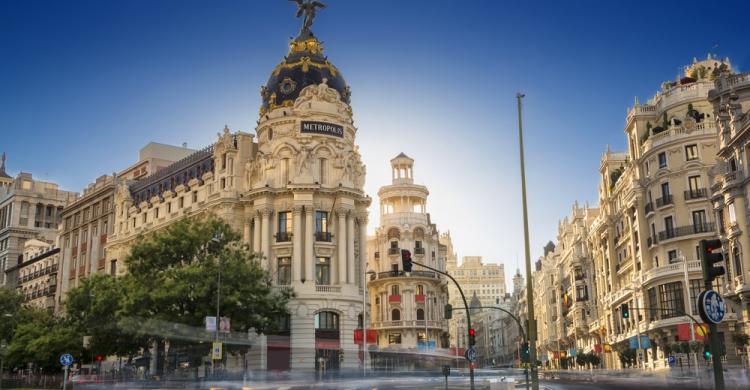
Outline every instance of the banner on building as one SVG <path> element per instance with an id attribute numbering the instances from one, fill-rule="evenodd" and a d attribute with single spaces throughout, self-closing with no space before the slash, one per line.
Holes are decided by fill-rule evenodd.
<path id="1" fill-rule="evenodd" d="M 629 343 L 630 349 L 646 349 L 651 348 L 651 343 L 650 338 L 646 335 L 641 335 L 640 338 L 640 346 L 639 344 L 637 335 L 629 338 Z"/>
<path id="2" fill-rule="evenodd" d="M 677 324 L 677 331 L 678 341 L 691 341 L 690 325 L 686 323 L 682 324 Z M 706 334 L 708 334 L 708 327 L 703 324 L 694 324 L 695 340 L 699 341 L 703 341 Z"/>

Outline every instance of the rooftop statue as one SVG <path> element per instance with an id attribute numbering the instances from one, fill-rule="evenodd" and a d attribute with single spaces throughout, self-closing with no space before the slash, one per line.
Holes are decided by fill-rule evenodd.
<path id="1" fill-rule="evenodd" d="M 325 4 L 315 0 L 289 0 L 297 2 L 298 9 L 296 15 L 298 18 L 304 14 L 303 26 L 301 32 L 309 32 L 316 14 L 316 8 L 325 8 Z"/>

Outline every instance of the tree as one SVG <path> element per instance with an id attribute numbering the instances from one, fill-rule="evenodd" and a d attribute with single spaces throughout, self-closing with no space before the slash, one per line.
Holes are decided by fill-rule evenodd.
<path id="1" fill-rule="evenodd" d="M 88 348 L 90 352 L 84 358 L 89 358 L 94 354 L 106 356 L 112 355 L 132 357 L 142 346 L 147 344 L 147 340 L 124 330 L 122 314 L 123 302 L 127 292 L 123 279 L 104 274 L 97 274 L 82 280 L 81 284 L 68 292 L 65 307 L 67 318 L 72 327 L 81 337 L 86 336 L 91 336 Z"/>
<path id="2" fill-rule="evenodd" d="M 287 314 L 286 306 L 291 292 L 273 289 L 269 276 L 259 263 L 259 258 L 240 242 L 240 235 L 221 219 L 212 216 L 197 218 L 186 218 L 148 236 L 138 238 L 125 261 L 129 272 L 123 279 L 125 294 L 121 312 L 123 320 L 119 323 L 126 329 L 159 342 L 169 339 L 170 347 L 180 344 L 181 340 L 170 335 L 163 327 L 175 325 L 203 328 L 205 316 L 216 315 L 219 270 L 221 277 L 220 312 L 222 317 L 230 317 L 232 331 L 246 334 L 251 330 L 266 332 L 274 330 L 277 318 Z M 204 352 L 208 353 L 211 343 L 204 343 Z M 242 353 L 246 352 L 246 346 L 234 348 Z"/>
<path id="3" fill-rule="evenodd" d="M 15 290 L 7 289 L 9 288 L 0 287 L 0 342 L 11 340 L 18 320 L 19 311 L 21 310 L 23 300 L 23 296 Z"/>
<path id="4" fill-rule="evenodd" d="M 26 367 L 28 363 L 32 363 L 36 368 L 40 368 L 45 371 L 60 371 L 61 367 L 58 361 L 59 356 L 63 353 L 70 353 L 79 359 L 81 355 L 81 340 L 73 328 L 64 319 L 55 317 L 46 310 L 33 308 L 23 308 L 21 318 L 13 338 L 8 346 L 6 356 L 9 366 Z"/>

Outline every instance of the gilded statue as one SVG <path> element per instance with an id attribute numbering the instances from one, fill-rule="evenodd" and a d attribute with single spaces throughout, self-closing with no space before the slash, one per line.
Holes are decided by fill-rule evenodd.
<path id="1" fill-rule="evenodd" d="M 325 4 L 315 0 L 289 0 L 292 1 L 296 1 L 298 9 L 296 15 L 298 18 L 303 15 L 304 15 L 302 30 L 302 32 L 309 32 L 316 14 L 316 8 L 325 8 Z"/>

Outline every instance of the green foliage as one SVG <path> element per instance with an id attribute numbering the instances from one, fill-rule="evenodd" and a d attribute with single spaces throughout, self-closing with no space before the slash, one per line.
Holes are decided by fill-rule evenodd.
<path id="1" fill-rule="evenodd" d="M 13 335 L 16 323 L 18 322 L 18 316 L 22 306 L 23 298 L 17 291 L 2 287 L 0 287 L 0 342 L 10 340 Z"/>
<path id="2" fill-rule="evenodd" d="M 142 237 L 131 249 L 130 256 L 125 260 L 130 273 L 124 277 L 127 292 L 123 306 L 123 312 L 127 317 L 152 319 L 199 327 L 203 327 L 205 315 L 216 315 L 217 281 L 221 263 L 221 316 L 231 317 L 232 331 L 246 332 L 253 328 L 259 331 L 273 330 L 277 316 L 286 314 L 286 307 L 290 293 L 273 290 L 268 274 L 261 267 L 258 260 L 246 247 L 240 244 L 240 235 L 222 220 L 215 217 L 197 219 L 185 219 L 147 237 Z"/>
<path id="3" fill-rule="evenodd" d="M 35 367 L 40 368 L 47 372 L 54 371 L 59 371 L 61 367 L 58 362 L 59 356 L 63 353 L 71 353 L 78 359 L 81 355 L 81 340 L 72 327 L 60 318 L 56 318 L 46 310 L 30 308 L 25 308 L 26 313 L 16 328 L 15 334 L 7 349 L 6 356 L 9 367 L 26 367 L 28 363 L 33 363 Z"/>
<path id="4" fill-rule="evenodd" d="M 690 353 L 690 346 L 688 342 L 681 342 L 679 345 L 679 351 L 682 353 L 686 354 Z"/>
<path id="5" fill-rule="evenodd" d="M 617 182 L 624 172 L 624 170 L 625 170 L 623 166 L 620 166 L 620 167 L 614 170 L 610 173 L 610 190 L 612 190 L 615 186 Z"/>
<path id="6" fill-rule="evenodd" d="M 67 318 L 73 329 L 81 336 L 91 336 L 89 347 L 90 352 L 102 355 L 132 356 L 148 341 L 144 338 L 138 338 L 122 329 L 123 314 L 122 309 L 123 298 L 128 292 L 123 279 L 104 274 L 97 274 L 83 280 L 79 286 L 69 291 L 66 298 L 65 306 Z M 91 353 L 85 356 L 90 357 Z"/>
<path id="7" fill-rule="evenodd" d="M 667 114 L 667 112 L 664 112 L 663 115 L 662 122 L 662 126 L 664 130 L 668 129 L 669 127 L 669 122 Z"/>

